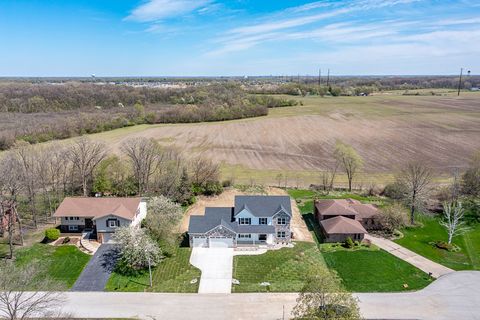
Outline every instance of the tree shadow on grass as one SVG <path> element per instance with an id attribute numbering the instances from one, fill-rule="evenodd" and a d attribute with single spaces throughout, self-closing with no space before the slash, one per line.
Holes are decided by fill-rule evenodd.
<path id="1" fill-rule="evenodd" d="M 306 213 L 308 214 L 303 214 L 302 217 L 306 224 L 309 231 L 313 232 L 316 238 L 318 243 L 322 243 L 324 240 L 324 238 L 319 225 L 315 218 L 314 214 L 312 213 Z"/>

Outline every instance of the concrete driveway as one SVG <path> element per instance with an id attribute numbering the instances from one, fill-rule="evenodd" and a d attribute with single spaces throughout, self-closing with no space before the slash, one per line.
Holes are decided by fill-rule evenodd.
<path id="1" fill-rule="evenodd" d="M 405 248 L 390 240 L 383 238 L 370 235 L 366 234 L 364 238 L 370 240 L 374 244 L 382 249 L 399 258 L 413 265 L 423 271 L 427 273 L 432 273 L 432 276 L 436 278 L 440 277 L 440 276 L 454 272 L 455 271 L 444 266 L 430 260 L 410 250 Z"/>
<path id="2" fill-rule="evenodd" d="M 231 293 L 233 265 L 233 258 L 234 248 L 200 248 L 194 247 L 191 254 L 190 263 L 201 270 L 201 276 L 198 293 Z"/>
<path id="3" fill-rule="evenodd" d="M 71 291 L 103 291 L 108 280 L 115 266 L 117 255 L 113 244 L 102 244 L 97 250 L 96 252 L 82 272 L 72 288 Z"/>

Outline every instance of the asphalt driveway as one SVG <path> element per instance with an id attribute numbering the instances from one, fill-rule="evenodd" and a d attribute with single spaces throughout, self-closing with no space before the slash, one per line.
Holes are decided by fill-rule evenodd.
<path id="1" fill-rule="evenodd" d="M 201 270 L 201 276 L 198 293 L 231 293 L 233 261 L 233 248 L 200 248 L 194 247 L 191 254 L 190 263 Z"/>
<path id="2" fill-rule="evenodd" d="M 105 286 L 115 266 L 117 258 L 117 253 L 113 244 L 102 244 L 96 252 L 82 272 L 72 288 L 71 291 L 104 291 Z"/>

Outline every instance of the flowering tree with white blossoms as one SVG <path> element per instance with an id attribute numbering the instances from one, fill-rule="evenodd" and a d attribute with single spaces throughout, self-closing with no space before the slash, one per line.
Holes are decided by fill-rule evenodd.
<path id="1" fill-rule="evenodd" d="M 153 266 L 157 265 L 163 257 L 162 252 L 156 242 L 151 239 L 145 231 L 146 230 L 139 228 L 130 226 L 128 227 L 121 227 L 117 229 L 114 235 L 114 240 L 117 242 L 120 254 L 118 266 L 119 270 L 124 273 L 130 273 L 145 269 L 150 265 Z"/>

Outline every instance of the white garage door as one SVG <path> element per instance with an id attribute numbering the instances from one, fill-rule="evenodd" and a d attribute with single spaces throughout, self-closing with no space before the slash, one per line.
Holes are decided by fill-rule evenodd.
<path id="1" fill-rule="evenodd" d="M 193 246 L 196 247 L 207 247 L 207 238 L 195 237 L 193 239 Z"/>
<path id="2" fill-rule="evenodd" d="M 224 248 L 233 247 L 233 238 L 219 237 L 210 237 L 209 240 L 209 247 L 212 248 Z"/>
<path id="3" fill-rule="evenodd" d="M 113 233 L 102 233 L 103 241 L 103 243 L 108 243 L 112 244 L 116 242 L 113 239 Z"/>

